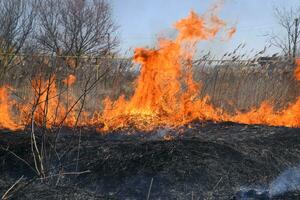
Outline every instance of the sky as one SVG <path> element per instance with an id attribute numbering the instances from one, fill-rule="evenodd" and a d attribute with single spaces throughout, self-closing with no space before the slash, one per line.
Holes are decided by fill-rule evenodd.
<path id="1" fill-rule="evenodd" d="M 212 0 L 111 0 L 113 11 L 114 20 L 119 27 L 119 35 L 121 43 L 120 48 L 121 53 L 131 55 L 135 47 L 154 47 L 156 39 L 158 35 L 165 35 L 171 37 L 177 34 L 172 28 L 176 21 L 187 16 L 192 9 L 199 14 L 203 14 L 208 8 L 218 1 Z M 219 16 L 229 24 L 236 27 L 237 31 L 231 40 L 223 41 L 219 38 L 212 41 L 202 43 L 198 47 L 198 54 L 209 50 L 214 54 L 218 56 L 234 49 L 241 43 L 247 43 L 242 53 L 250 53 L 252 48 L 256 52 L 262 50 L 265 46 L 270 37 L 269 34 L 284 34 L 277 23 L 274 13 L 274 7 L 300 7 L 300 0 L 225 0 Z M 268 48 L 267 54 L 271 54 L 279 51 L 274 48 Z"/>

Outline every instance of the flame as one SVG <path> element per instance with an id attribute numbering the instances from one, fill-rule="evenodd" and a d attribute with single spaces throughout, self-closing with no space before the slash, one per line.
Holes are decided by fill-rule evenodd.
<path id="1" fill-rule="evenodd" d="M 68 86 L 70 87 L 71 86 L 76 82 L 76 78 L 73 74 L 69 74 L 71 75 L 67 75 L 69 76 L 63 80 L 63 83 Z"/>
<path id="2" fill-rule="evenodd" d="M 57 94 L 57 90 L 55 82 L 55 77 L 51 76 L 48 81 L 45 81 L 41 79 L 34 80 L 32 83 L 32 86 L 34 90 L 34 101 L 31 103 L 36 107 L 34 111 L 34 115 L 35 121 L 41 125 L 44 123 L 48 128 L 52 125 L 50 124 L 55 124 L 56 120 L 58 115 L 59 117 L 61 113 L 56 114 L 56 109 L 58 105 L 59 102 Z"/>
<path id="3" fill-rule="evenodd" d="M 13 130 L 17 130 L 22 128 L 22 126 L 17 124 L 12 117 L 13 116 L 12 112 L 12 108 L 16 102 L 9 98 L 8 91 L 9 86 L 4 86 L 0 88 L 0 108 L 1 112 L 0 113 L 0 128 L 3 129 L 3 128 Z"/>
<path id="4" fill-rule="evenodd" d="M 209 96 L 203 99 L 199 99 L 198 95 L 201 88 L 200 84 L 195 83 L 192 77 L 191 63 L 195 50 L 195 44 L 200 41 L 214 38 L 220 30 L 226 26 L 226 23 L 215 15 L 210 15 L 207 19 L 207 15 L 199 16 L 192 11 L 188 17 L 177 22 L 174 27 L 180 32 L 175 40 L 160 39 L 158 42 L 158 49 L 152 49 L 137 48 L 135 51 L 134 62 L 141 64 L 141 73 L 137 80 L 137 83 L 133 97 L 127 100 L 122 96 L 114 102 L 107 98 L 104 102 L 105 108 L 101 119 L 104 123 L 104 130 L 109 130 L 133 125 L 142 129 L 151 129 L 158 126 L 179 126 L 194 120 L 230 121 L 249 124 L 263 124 L 277 126 L 300 127 L 300 97 L 292 104 L 280 111 L 276 111 L 270 102 L 263 102 L 259 108 L 253 108 L 248 112 L 244 113 L 238 112 L 233 116 L 226 113 L 220 109 L 213 107 L 209 102 Z M 295 72 L 296 79 L 300 81 L 300 59 L 296 59 L 297 66 Z M 236 32 L 236 28 L 231 28 L 228 33 L 229 38 Z"/>
<path id="5" fill-rule="evenodd" d="M 46 81 L 41 78 L 39 75 L 35 80 L 32 81 L 32 98 L 28 100 L 28 103 L 18 104 L 9 97 L 7 89 L 7 86 L 1 87 L 0 90 L 0 128 L 6 128 L 12 130 L 16 130 L 25 127 L 21 124 L 29 125 L 32 119 L 33 121 L 40 126 L 44 126 L 50 129 L 52 126 L 63 125 L 73 127 L 77 121 L 78 111 L 77 113 L 78 107 L 75 103 L 75 97 L 71 94 L 60 94 L 56 86 L 56 80 L 55 76 L 52 76 Z M 14 116 L 11 111 L 15 105 L 19 116 Z M 74 83 L 76 79 L 76 77 L 72 75 L 70 81 L 68 80 L 67 84 Z M 17 121 L 21 122 L 18 125 Z"/>
<path id="6" fill-rule="evenodd" d="M 34 97 L 31 101 L 31 107 L 35 107 L 33 111 L 34 111 L 34 120 L 40 125 L 46 125 L 47 128 L 61 124 L 72 127 L 76 124 L 76 118 L 77 114 L 75 110 L 76 110 L 77 106 L 73 106 L 75 102 L 75 98 L 72 93 L 68 92 L 61 95 L 56 86 L 56 81 L 57 81 L 55 76 L 52 76 L 46 81 L 40 78 L 33 81 L 32 86 L 34 93 Z M 76 79 L 75 75 L 70 75 L 65 79 L 63 81 L 66 85 L 70 86 L 75 83 Z M 24 113 L 29 113 L 28 111 Z"/>
<path id="7" fill-rule="evenodd" d="M 296 127 L 300 127 L 300 98 L 298 98 L 295 103 L 290 105 L 285 109 L 281 111 L 275 111 L 275 110 L 271 104 L 267 102 L 265 102 L 257 109 L 250 109 L 252 110 L 246 113 L 239 113 L 228 120 L 235 122 L 243 123 L 248 124 L 259 124 L 277 126 Z"/>
<path id="8" fill-rule="evenodd" d="M 16 122 L 27 125 L 33 120 L 36 124 L 50 128 L 54 126 L 64 125 L 69 127 L 89 125 L 97 125 L 100 131 L 106 131 L 120 128 L 133 127 L 145 130 L 151 130 L 159 126 L 178 127 L 194 120 L 229 121 L 250 124 L 261 124 L 292 127 L 300 127 L 300 97 L 293 103 L 282 110 L 276 111 L 270 102 L 263 102 L 259 108 L 253 108 L 248 112 L 244 113 L 238 112 L 233 116 L 210 104 L 210 97 L 199 98 L 199 93 L 202 85 L 193 81 L 192 62 L 198 42 L 215 38 L 219 32 L 226 27 L 226 23 L 215 14 L 217 6 L 212 13 L 199 16 L 193 11 L 185 18 L 173 24 L 178 31 L 178 35 L 174 40 L 159 38 L 156 49 L 140 48 L 135 48 L 133 61 L 141 66 L 140 73 L 135 83 L 134 94 L 128 100 L 123 95 L 114 101 L 107 97 L 103 102 L 104 108 L 102 112 L 98 110 L 93 113 L 89 113 L 82 111 L 76 100 L 72 87 L 76 81 L 76 76 L 70 75 L 62 81 L 68 89 L 63 92 L 56 87 L 58 81 L 54 75 L 45 80 L 39 76 L 32 82 L 32 97 L 26 102 L 19 105 L 11 99 L 8 90 L 8 86 L 0 87 L 0 127 L 15 130 L 25 127 Z M 300 81 L 300 59 L 296 59 L 295 80 Z M 232 27 L 227 33 L 229 38 L 237 31 Z M 166 136 L 164 140 L 172 140 L 173 136 Z M 13 111 L 20 114 L 14 116 Z M 82 116 L 79 120 L 79 113 Z"/>
<path id="9" fill-rule="evenodd" d="M 174 136 L 167 134 L 169 135 L 165 135 L 163 138 L 164 140 L 169 141 L 176 139 L 174 137 Z"/>
<path id="10" fill-rule="evenodd" d="M 227 40 L 231 39 L 236 32 L 237 31 L 236 27 L 232 27 L 228 30 L 227 35 Z"/>
<path id="11" fill-rule="evenodd" d="M 245 113 L 239 113 L 236 115 L 228 119 L 229 120 L 235 122 L 250 124 L 262 124 L 275 126 L 298 127 L 300 127 L 300 97 L 298 97 L 296 101 L 288 106 L 287 108 L 280 111 L 276 111 L 272 105 L 271 103 L 267 102 L 262 103 L 262 104 L 258 109 L 252 108 L 249 112 Z M 294 75 L 296 80 L 300 80 L 300 59 L 296 59 L 296 68 L 294 72 Z"/>
<path id="12" fill-rule="evenodd" d="M 191 11 L 189 16 L 188 17 L 178 21 L 175 25 L 175 27 L 179 32 L 177 39 L 177 40 L 181 41 L 186 40 L 206 40 L 214 38 L 221 28 L 225 27 L 225 22 L 215 15 L 211 15 L 209 18 L 205 19 L 205 16 L 199 16 L 193 11 Z"/>
<path id="13" fill-rule="evenodd" d="M 136 48 L 133 61 L 141 65 L 141 70 L 137 83 L 134 94 L 128 101 L 122 96 L 114 102 L 107 98 L 104 102 L 105 108 L 100 119 L 105 123 L 104 131 L 117 128 L 121 128 L 132 125 L 142 129 L 151 129 L 158 126 L 166 125 L 171 127 L 181 125 L 195 119 L 208 120 L 221 120 L 220 109 L 215 109 L 208 103 L 209 99 L 208 97 L 202 100 L 198 100 L 198 92 L 201 86 L 195 82 L 192 77 L 191 61 L 195 50 L 195 46 L 196 42 L 214 38 L 225 24 L 221 19 L 214 15 L 207 17 L 198 15 L 192 11 L 188 17 L 177 22 L 174 26 L 180 32 L 175 40 L 159 39 L 157 49 Z"/>
<path id="14" fill-rule="evenodd" d="M 296 67 L 294 75 L 296 79 L 296 80 L 300 81 L 300 58 L 296 59 Z"/>

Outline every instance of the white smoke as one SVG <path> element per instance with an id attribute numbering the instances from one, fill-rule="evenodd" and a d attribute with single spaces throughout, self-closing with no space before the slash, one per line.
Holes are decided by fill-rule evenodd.
<path id="1" fill-rule="evenodd" d="M 274 196 L 278 195 L 291 191 L 295 191 L 300 189 L 300 165 L 299 165 L 296 167 L 290 168 L 286 170 L 278 176 L 275 180 L 270 183 L 269 188 L 269 194 L 270 196 Z"/>
<path id="2" fill-rule="evenodd" d="M 289 168 L 284 171 L 274 180 L 266 187 L 259 186 L 255 187 L 241 187 L 238 192 L 237 195 L 237 199 L 244 200 L 252 199 L 256 197 L 260 197 L 260 199 L 271 199 L 276 196 L 285 194 L 286 192 L 290 192 L 300 190 L 300 165 L 298 165 L 298 166 L 290 168 Z"/>

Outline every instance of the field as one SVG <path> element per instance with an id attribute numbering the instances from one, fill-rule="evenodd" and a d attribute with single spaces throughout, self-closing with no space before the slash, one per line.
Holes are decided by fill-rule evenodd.
<path id="1" fill-rule="evenodd" d="M 0 0 L 0 198 L 5 199 L 147 199 L 196 199 L 215 200 L 224 199 L 241 200 L 300 199 L 300 58 L 298 54 L 298 11 L 276 9 L 279 26 L 287 31 L 283 36 L 276 34 L 268 40 L 261 51 L 258 46 L 250 50 L 245 41 L 234 47 L 237 41 L 229 43 L 238 30 L 238 25 L 220 18 L 221 1 L 212 5 L 202 15 L 191 10 L 187 16 L 172 24 L 172 28 L 159 33 L 155 43 L 142 45 L 126 52 L 119 35 L 119 27 L 114 21 L 117 17 L 112 15 L 113 7 L 123 4 L 104 0 L 83 1 L 79 0 L 50 0 L 44 1 L 28 0 Z M 133 33 L 126 34 L 134 39 L 150 38 L 149 31 L 140 38 Z M 210 42 L 217 47 L 200 49 Z M 143 26 L 144 17 L 140 17 L 139 26 Z M 251 25 L 249 32 L 258 30 Z M 228 51 L 222 53 L 223 45 Z M 245 38 L 253 38 L 246 33 Z M 255 38 L 261 37 L 257 31 Z M 168 19 L 160 16 L 160 20 Z"/>
<path id="2" fill-rule="evenodd" d="M 241 199 L 246 195 L 250 196 L 257 195 L 254 191 L 261 187 L 265 187 L 268 195 L 256 197 L 269 199 L 270 184 L 288 167 L 297 166 L 300 154 L 300 142 L 299 129 L 295 128 L 276 127 L 240 124 L 229 122 L 216 123 L 212 122 L 202 122 L 197 120 L 176 128 L 157 128 L 149 132 L 140 130 L 134 128 L 118 129 L 104 134 L 96 130 L 97 127 L 82 127 L 72 128 L 64 127 L 49 129 L 38 128 L 34 133 L 36 144 L 32 142 L 33 137 L 29 127 L 23 131 L 14 132 L 2 130 L 0 136 L 0 148 L 1 168 L 0 190 L 6 199 L 63 199 L 67 198 L 76 199 L 216 199 Z M 293 78 L 293 65 L 269 65 L 265 66 L 257 65 L 253 67 L 245 66 L 236 66 L 233 64 L 214 67 L 204 67 L 200 64 L 194 67 L 195 79 L 203 84 L 200 96 L 210 95 L 213 104 L 230 112 L 243 111 L 259 105 L 262 101 L 272 99 L 279 110 L 295 100 L 298 94 L 297 85 Z M 298 198 L 298 193 L 286 189 L 273 196 L 272 199 L 281 199 Z M 102 91 L 102 95 L 113 93 L 111 82 L 104 83 L 104 78 L 94 92 Z M 134 79 L 135 75 L 128 72 L 122 76 L 129 76 L 118 80 L 129 80 Z M 127 82 L 122 88 L 128 88 L 126 96 L 131 96 L 131 83 Z M 101 98 L 101 93 L 90 93 L 91 96 Z M 96 102 L 86 104 L 93 109 Z M 37 145 L 38 152 L 33 145 Z"/>
<path id="3" fill-rule="evenodd" d="M 267 187 L 284 170 L 288 167 L 297 165 L 300 154 L 300 142 L 299 129 L 248 125 L 229 123 L 194 122 L 174 130 L 163 128 L 148 132 L 142 132 L 134 130 L 120 130 L 104 135 L 83 129 L 77 130 L 62 129 L 58 135 L 37 135 L 38 146 L 46 139 L 45 147 L 55 144 L 55 148 L 46 152 L 44 164 L 48 166 L 47 177 L 41 179 L 37 175 L 35 170 L 29 166 L 34 166 L 31 148 L 30 135 L 21 132 L 19 133 L 1 132 L 0 152 L 1 166 L 0 190 L 2 194 L 15 183 L 6 197 L 16 199 L 138 199 L 147 199 L 148 194 L 153 199 L 239 199 L 238 192 L 244 187 L 255 188 L 261 186 Z M 286 195 L 292 199 L 299 198 L 300 193 L 292 192 L 275 195 L 272 199 L 289 199 Z M 172 140 L 165 141 L 165 135 L 172 136 Z"/>

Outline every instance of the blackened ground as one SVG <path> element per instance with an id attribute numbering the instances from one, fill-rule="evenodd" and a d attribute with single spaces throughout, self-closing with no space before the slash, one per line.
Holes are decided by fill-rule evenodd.
<path id="1" fill-rule="evenodd" d="M 38 139 L 38 148 L 43 150 L 43 163 L 46 178 L 42 179 L 37 175 L 32 152 L 30 133 L 12 133 L 4 130 L 0 132 L 0 193 L 1 197 L 17 180 L 21 180 L 8 192 L 7 196 L 13 199 L 146 199 L 149 192 L 150 199 L 233 199 L 240 187 L 245 186 L 266 185 L 277 177 L 282 171 L 290 166 L 298 165 L 300 161 L 300 129 L 247 125 L 228 123 L 194 122 L 176 129 L 158 128 L 157 130 L 145 133 L 132 129 L 115 131 L 104 135 L 88 129 L 75 130 L 63 129 L 48 133 L 44 131 L 36 132 Z M 294 199 L 299 197 L 299 192 L 295 191 L 276 197 L 276 199 Z M 172 140 L 165 140 L 166 136 Z"/>

